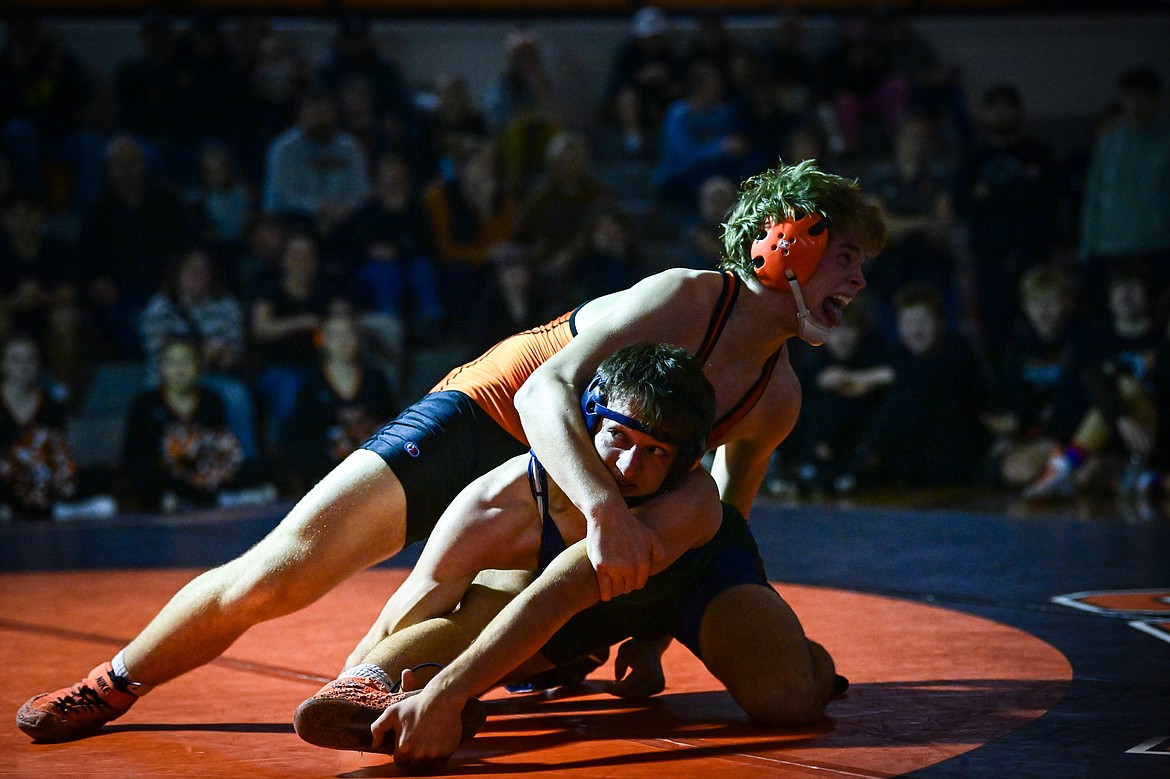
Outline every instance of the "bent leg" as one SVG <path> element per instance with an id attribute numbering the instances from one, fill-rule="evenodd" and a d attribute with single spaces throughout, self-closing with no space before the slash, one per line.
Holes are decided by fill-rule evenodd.
<path id="1" fill-rule="evenodd" d="M 215 659 L 251 626 L 307 606 L 354 573 L 391 556 L 402 548 L 405 535 L 406 498 L 399 480 L 378 455 L 359 449 L 334 469 L 290 510 L 281 523 L 244 555 L 201 575 L 180 590 L 123 652 L 131 678 L 142 685 L 155 686 Z"/>
<path id="2" fill-rule="evenodd" d="M 402 671 L 426 663 L 448 664 L 461 654 L 506 605 L 533 579 L 533 573 L 525 571 L 484 571 L 471 585 L 457 608 L 448 614 L 418 622 L 393 633 L 376 645 L 360 662 L 378 665 L 393 679 L 397 679 Z M 420 677 L 416 677 L 416 681 L 426 681 L 433 673 Z"/>
<path id="3" fill-rule="evenodd" d="M 823 718 L 825 706 L 833 688 L 834 670 L 827 653 L 807 640 L 796 614 L 772 588 L 746 583 L 726 590 L 713 599 L 703 614 L 699 636 L 702 659 L 712 674 L 723 683 L 741 708 L 757 723 L 778 727 L 790 727 L 811 724 Z"/>

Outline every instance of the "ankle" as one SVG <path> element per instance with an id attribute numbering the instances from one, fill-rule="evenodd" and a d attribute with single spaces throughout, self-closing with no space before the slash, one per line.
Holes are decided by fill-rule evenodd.
<path id="1" fill-rule="evenodd" d="M 140 697 L 149 692 L 153 687 L 134 680 L 125 663 L 124 650 L 120 650 L 111 661 L 111 680 L 116 688 L 120 691 Z"/>

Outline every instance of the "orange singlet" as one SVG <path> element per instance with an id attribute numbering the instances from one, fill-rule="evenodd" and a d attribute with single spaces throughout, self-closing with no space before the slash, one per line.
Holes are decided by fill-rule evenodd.
<path id="1" fill-rule="evenodd" d="M 459 391 L 468 396 L 502 427 L 519 441 L 528 444 L 513 401 L 517 391 L 535 369 L 570 342 L 576 334 L 574 319 L 579 307 L 548 323 L 514 335 L 498 343 L 477 359 L 452 370 L 431 391 Z M 729 432 L 754 406 L 766 389 L 775 365 L 784 350 L 782 346 L 765 361 L 757 380 L 744 396 L 716 421 L 708 440 L 713 444 L 720 443 Z M 740 291 L 741 282 L 733 273 L 724 272 L 722 290 L 712 311 L 707 330 L 695 358 L 706 363 L 719 339 Z"/>
<path id="2" fill-rule="evenodd" d="M 514 404 L 514 398 L 520 387 L 533 371 L 569 343 L 576 333 L 573 321 L 577 308 L 546 324 L 511 336 L 498 343 L 478 358 L 452 370 L 431 391 L 459 391 L 468 396 L 502 427 L 521 442 L 528 443 Z"/>

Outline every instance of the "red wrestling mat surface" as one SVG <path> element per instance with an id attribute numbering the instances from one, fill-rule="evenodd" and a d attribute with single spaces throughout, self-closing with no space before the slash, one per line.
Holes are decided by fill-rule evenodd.
<path id="1" fill-rule="evenodd" d="M 443 768 L 444 775 L 639 777 L 888 777 L 923 768 L 978 747 L 1036 718 L 1059 700 L 1071 679 L 1071 666 L 1055 648 L 1019 630 L 960 612 L 878 596 L 804 586 L 778 585 L 811 636 L 825 644 L 853 684 L 846 696 L 829 704 L 830 723 L 813 729 L 773 731 L 751 726 L 726 693 L 687 652 L 673 645 L 667 655 L 668 692 L 637 706 L 599 693 L 596 682 L 562 697 L 488 695 L 490 718 L 483 731 Z M 0 658 L 5 682 L 0 697 L 9 724 L 0 728 L 0 777 L 365 777 L 398 776 L 390 758 L 320 750 L 302 743 L 291 730 L 291 713 L 334 673 L 404 574 L 401 570 L 379 569 L 359 575 L 308 610 L 253 629 L 219 661 L 156 690 L 100 736 L 65 745 L 33 745 L 12 725 L 16 709 L 30 696 L 75 680 L 95 665 L 110 658 L 195 571 L 184 570 L 102 571 L 0 575 Z M 602 668 L 594 677 L 612 677 L 612 668 Z"/>

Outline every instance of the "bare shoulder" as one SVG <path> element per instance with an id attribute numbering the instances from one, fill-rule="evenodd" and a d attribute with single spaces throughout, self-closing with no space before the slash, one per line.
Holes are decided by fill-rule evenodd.
<path id="1" fill-rule="evenodd" d="M 674 327 L 692 320 L 691 312 L 708 311 L 722 288 L 723 278 L 720 272 L 673 268 L 645 277 L 628 289 L 608 295 L 590 302 L 579 311 L 576 320 L 579 329 L 610 327 L 624 328 L 633 326 L 640 330 L 659 321 Z"/>

